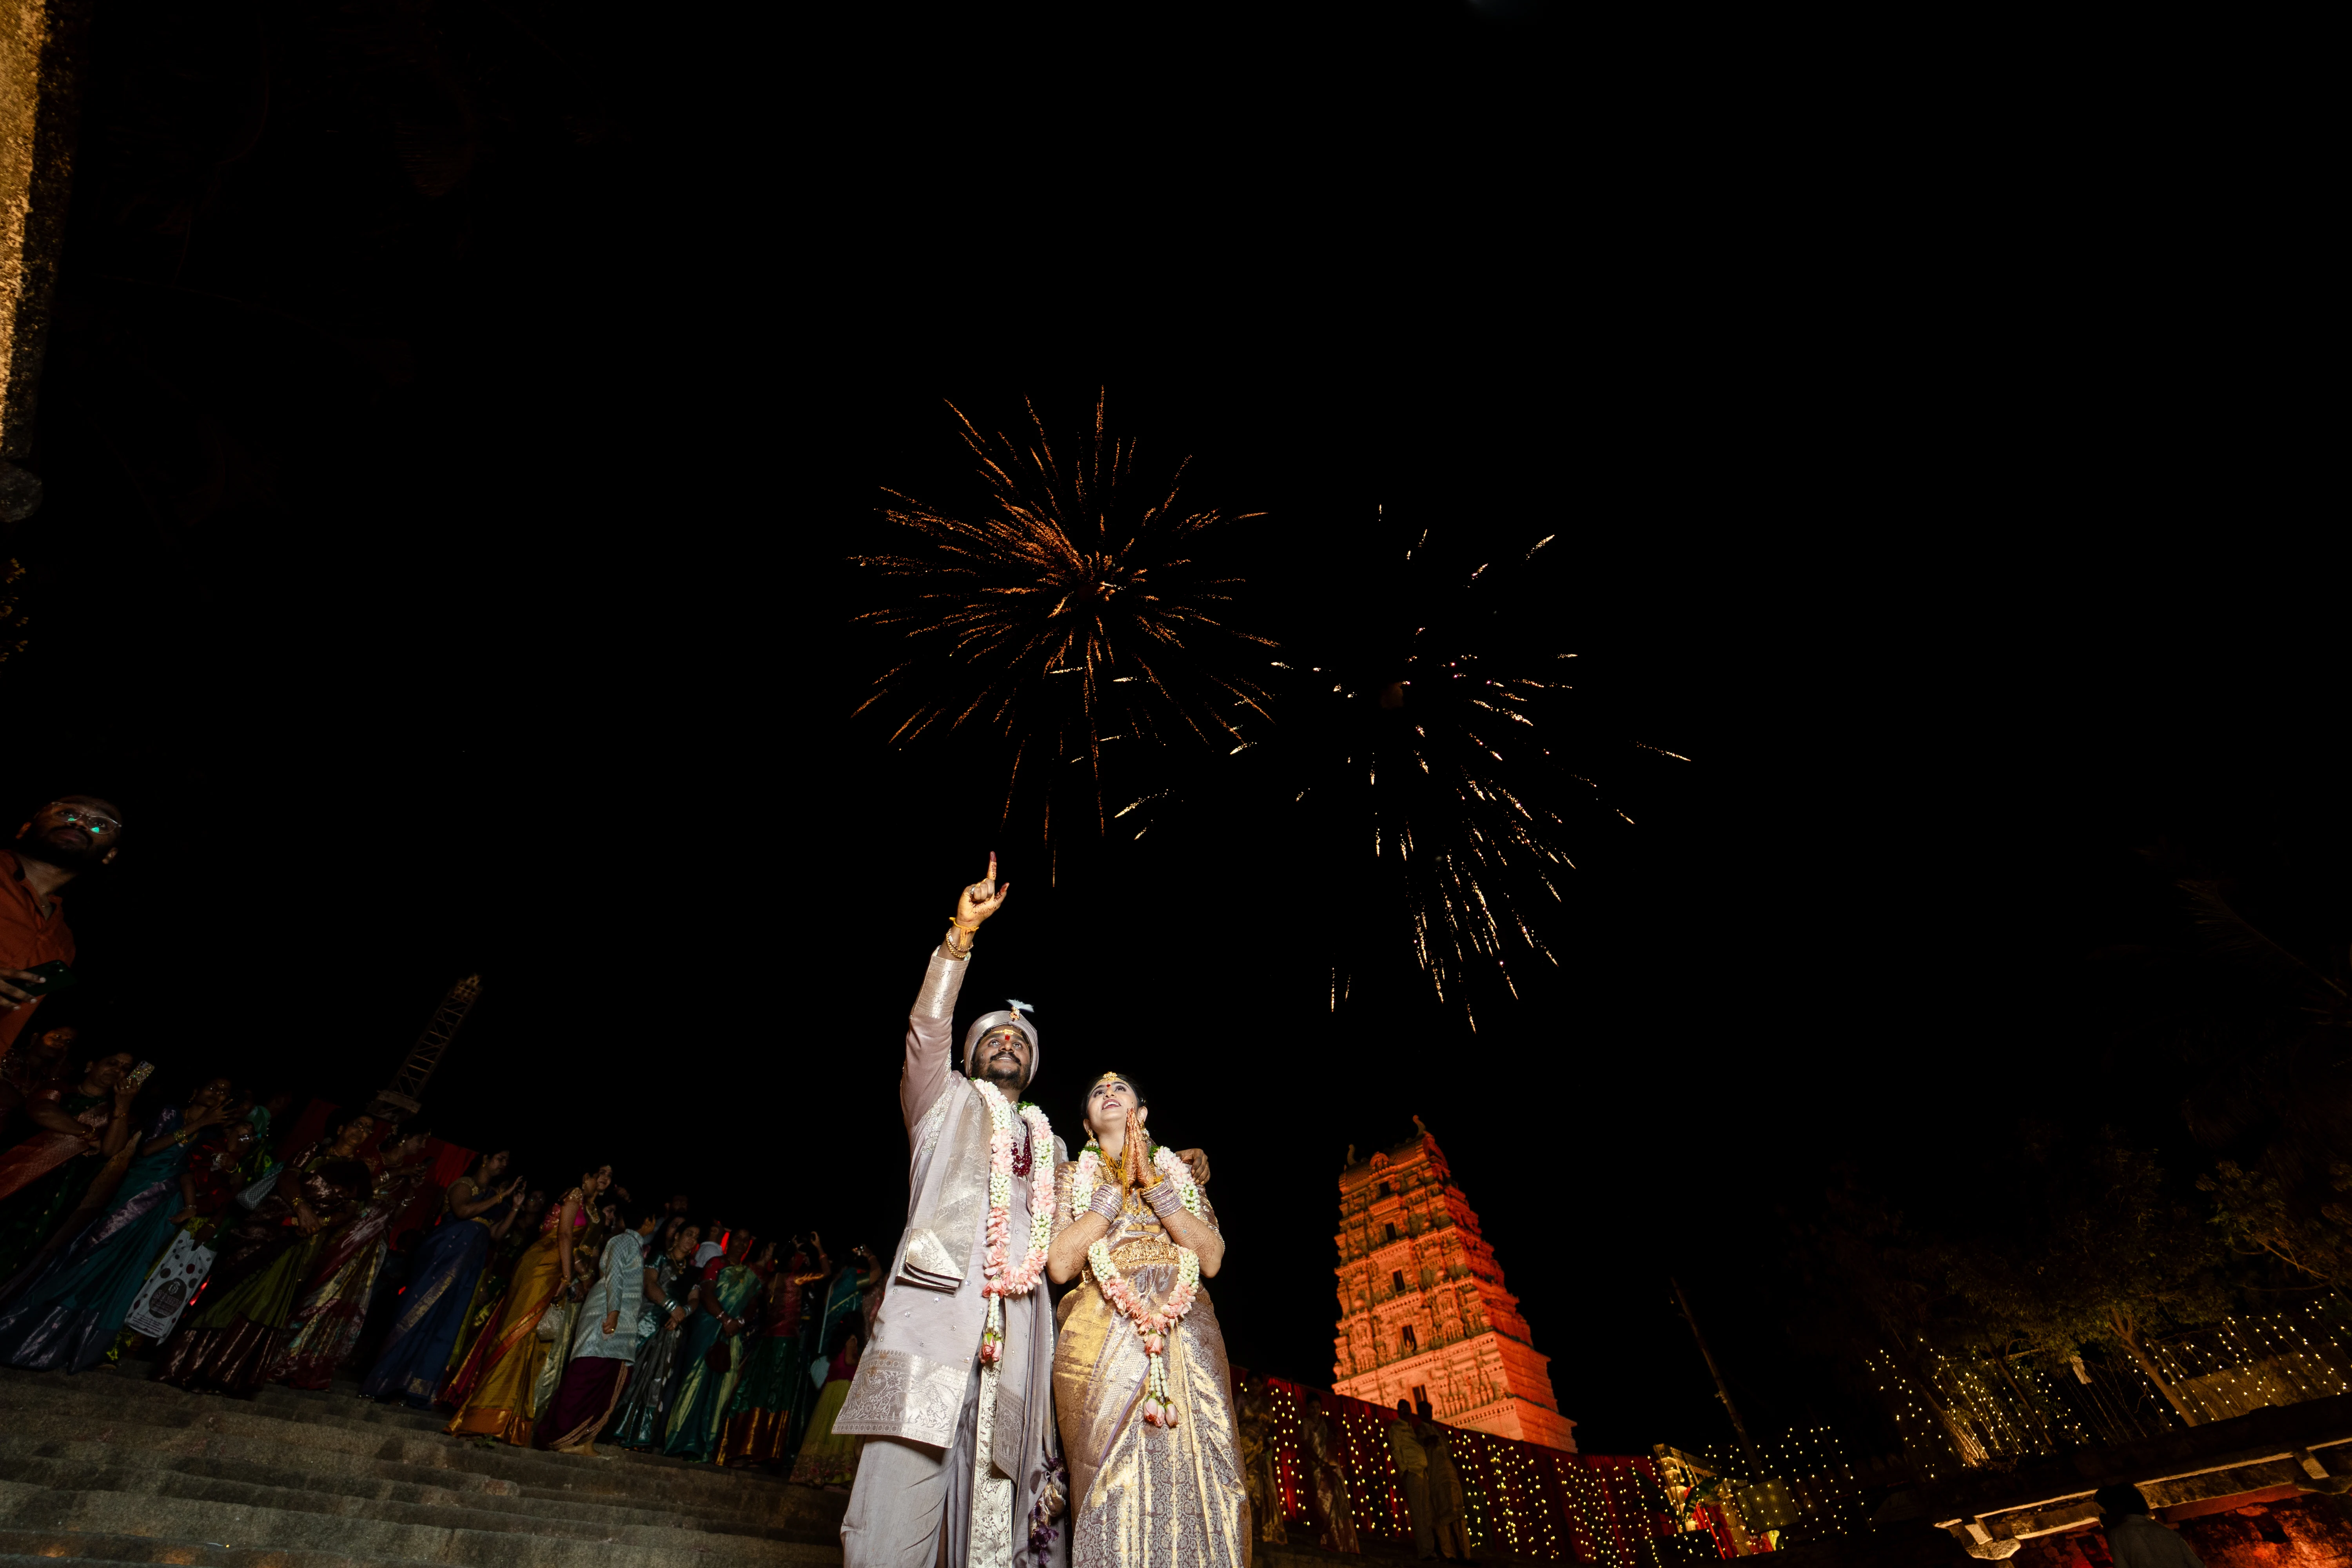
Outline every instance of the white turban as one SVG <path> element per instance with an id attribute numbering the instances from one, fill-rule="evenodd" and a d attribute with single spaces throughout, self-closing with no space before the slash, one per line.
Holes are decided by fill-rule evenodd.
<path id="1" fill-rule="evenodd" d="M 1040 1059 L 1037 1027 L 1026 1012 L 1016 1006 L 987 1013 L 976 1019 L 966 1031 L 963 1050 L 964 1071 L 967 1077 L 972 1076 L 974 1052 L 981 1040 L 992 1030 L 1007 1026 L 1016 1028 L 1025 1037 L 1030 1047 L 1030 1066 L 1027 1084 L 1034 1084 L 1038 1074 Z"/>

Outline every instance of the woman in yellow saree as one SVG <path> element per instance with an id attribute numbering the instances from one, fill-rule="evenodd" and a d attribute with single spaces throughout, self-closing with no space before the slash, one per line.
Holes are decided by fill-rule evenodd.
<path id="1" fill-rule="evenodd" d="M 458 1407 L 446 1430 L 456 1435 L 485 1434 L 519 1447 L 530 1447 L 539 1412 L 535 1407 L 535 1385 L 550 1344 L 537 1335 L 541 1320 L 561 1298 L 569 1299 L 567 1285 L 573 1278 L 573 1244 L 587 1221 L 587 1209 L 611 1180 L 609 1165 L 565 1194 L 557 1210 L 542 1224 L 541 1234 L 520 1257 L 497 1318 L 480 1332 L 465 1361 L 444 1387 L 442 1398 Z"/>
<path id="2" fill-rule="evenodd" d="M 1143 1129 L 1149 1108 L 1130 1074 L 1105 1073 L 1088 1089 L 1086 1122 L 1092 1140 L 1077 1159 L 1056 1167 L 1057 1205 L 1047 1272 L 1055 1282 L 1078 1281 L 1060 1302 L 1053 1383 L 1062 1455 L 1066 1464 L 1070 1568 L 1248 1568 L 1253 1531 L 1222 1333 L 1202 1279 L 1218 1272 L 1224 1252 L 1216 1214 L 1173 1152 L 1153 1149 Z M 1051 1544 L 1041 1520 L 1034 1522 L 1033 1545 Z"/>

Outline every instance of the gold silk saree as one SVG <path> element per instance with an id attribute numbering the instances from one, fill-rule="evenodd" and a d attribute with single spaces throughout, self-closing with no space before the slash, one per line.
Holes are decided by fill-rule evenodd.
<path id="1" fill-rule="evenodd" d="M 551 1346 L 537 1337 L 538 1322 L 565 1285 L 558 1226 L 563 1211 L 560 1208 L 518 1261 L 499 1317 L 482 1331 L 466 1363 L 453 1378 L 450 1392 L 463 1400 L 446 1430 L 454 1435 L 487 1434 L 516 1446 L 530 1447 L 538 1415 L 536 1388 Z"/>
<path id="2" fill-rule="evenodd" d="M 1232 1381 L 1222 1336 L 1205 1281 L 1186 1315 L 1168 1336 L 1167 1377 L 1179 1418 L 1172 1427 L 1149 1426 L 1142 1418 L 1148 1357 L 1135 1326 L 1106 1300 L 1089 1267 L 1060 1304 L 1053 1380 L 1059 1433 L 1068 1473 L 1070 1568 L 1245 1568 L 1251 1558 L 1252 1521 L 1235 1424 Z M 1145 1299 L 1158 1304 L 1173 1292 L 1178 1274 L 1179 1252 L 1142 1197 L 1130 1192 L 1121 1216 L 1105 1239 L 1119 1274 Z M 1058 1168 L 1055 1234 L 1076 1221 L 1071 1199 L 1075 1162 Z M 1200 1217 L 1213 1226 L 1216 1217 L 1203 1193 Z"/>

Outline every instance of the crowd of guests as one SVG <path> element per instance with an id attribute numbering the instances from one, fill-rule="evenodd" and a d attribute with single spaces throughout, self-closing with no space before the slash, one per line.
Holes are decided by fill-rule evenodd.
<path id="1" fill-rule="evenodd" d="M 638 1205 L 602 1165 L 555 1195 L 507 1175 L 507 1152 L 483 1154 L 444 1189 L 430 1180 L 442 1146 L 382 1114 L 334 1113 L 310 1137 L 282 1128 L 290 1094 L 254 1095 L 217 1077 L 139 1126 L 132 1110 L 146 1075 L 128 1053 L 82 1054 L 72 1026 L 32 1030 L 0 1064 L 0 1364 L 74 1373 L 129 1356 L 179 1387 L 247 1397 L 270 1382 L 312 1390 L 355 1379 L 363 1396 L 448 1414 L 449 1432 L 590 1455 L 597 1440 L 716 1464 L 763 1467 L 817 1485 L 848 1486 L 857 1444 L 831 1431 L 881 1298 L 879 1265 L 865 1247 L 836 1262 L 815 1234 L 762 1245 L 740 1226 L 695 1218 L 687 1197 Z"/>
<path id="2" fill-rule="evenodd" d="M 596 1439 L 709 1463 L 764 1466 L 820 1485 L 848 1485 L 858 1448 L 831 1430 L 881 1300 L 880 1268 L 862 1247 L 837 1265 L 814 1235 L 757 1247 L 748 1230 L 692 1217 L 685 1197 L 641 1209 L 602 1166 L 555 1195 L 507 1175 L 507 1153 L 487 1154 L 445 1187 L 433 1181 L 444 1150 L 427 1131 L 403 1129 L 389 1106 L 285 1128 L 290 1093 L 254 1094 L 220 1077 L 150 1118 L 134 1112 L 150 1069 L 129 1054 L 87 1052 L 74 1026 L 41 1014 L 49 994 L 75 984 L 76 942 L 63 915 L 67 886 L 115 862 L 125 833 L 121 810 L 99 796 L 64 795 L 41 806 L 0 849 L 0 1365 L 77 1373 L 128 1356 L 184 1388 L 247 1396 L 268 1383 L 326 1390 L 341 1372 L 368 1397 L 450 1413 L 450 1432 L 593 1455 Z"/>
<path id="3" fill-rule="evenodd" d="M 446 1415 L 451 1435 L 594 1457 L 597 1442 L 719 1465 L 763 1468 L 811 1484 L 850 1489 L 867 1438 L 834 1432 L 884 1298 L 883 1268 L 866 1247 L 835 1261 L 814 1234 L 766 1243 L 677 1197 L 640 1205 L 602 1164 L 553 1192 L 511 1174 L 506 1151 L 471 1156 L 402 1123 L 397 1095 L 351 1113 L 315 1101 L 291 1129 L 282 1123 L 294 1098 L 214 1078 L 150 1116 L 139 1109 L 150 1068 L 128 1054 L 87 1051 L 72 1024 L 37 1014 L 49 993 L 71 984 L 75 945 L 62 916 L 63 888 L 115 859 L 123 829 L 119 810 L 97 797 L 68 796 L 44 806 L 0 854 L 0 1365 L 76 1373 L 125 1357 L 187 1390 L 249 1397 L 268 1384 L 324 1391 L 341 1380 L 366 1398 Z M 1422 1557 L 1467 1558 L 1462 1480 L 1430 1407 L 1401 1407 L 1388 1437 Z M 1360 1552 L 1334 1430 L 1314 1397 L 1300 1413 L 1299 1487 L 1321 1546 Z M 1235 1454 L 1263 1541 L 1287 1540 L 1266 1389 L 1245 1381 L 1238 1392 Z M 1139 1199 L 1148 1155 L 1136 1152 L 1131 1177 L 1099 1184 L 1135 1237 L 1161 1247 L 1160 1226 L 1199 1248 L 1216 1243 L 1213 1215 Z M 1143 1149 L 1141 1098 L 1120 1074 L 1105 1074 L 1089 1092 L 1090 1127 L 1110 1160 Z M 1034 1052 L 1034 1024 L 1003 1011 L 983 1016 L 966 1042 L 992 1041 L 986 1073 L 1024 1083 Z M 971 933 L 998 901 L 992 857 L 981 911 L 959 920 L 943 958 L 968 958 Z M 935 1080 L 945 1072 L 948 987 L 929 1061 Z M 1223 1362 L 1213 1320 L 1182 1330 L 1205 1334 L 1203 1363 Z M 1234 1514 L 1234 1499 L 1196 1498 L 1204 1517 Z M 1063 1376 L 1046 1330 L 1039 1375 Z M 1156 1341 L 1130 1345 L 1137 1378 Z M 1178 1155 L 1205 1183 L 1205 1156 Z"/>

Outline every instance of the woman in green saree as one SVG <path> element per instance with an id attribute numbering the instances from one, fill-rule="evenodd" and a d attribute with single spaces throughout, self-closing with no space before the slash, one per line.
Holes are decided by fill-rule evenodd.
<path id="1" fill-rule="evenodd" d="M 640 1346 L 622 1402 L 609 1430 L 613 1440 L 627 1447 L 657 1449 L 665 1438 L 680 1342 L 688 1323 L 683 1301 L 688 1292 L 682 1279 L 699 1244 L 699 1227 L 689 1225 L 675 1232 L 669 1249 L 655 1265 L 658 1291 L 648 1301 L 640 1320 Z M 663 1308 L 664 1302 L 680 1303 L 675 1310 Z"/>
<path id="2" fill-rule="evenodd" d="M 816 1237 L 809 1238 L 817 1250 L 817 1261 L 812 1266 L 807 1249 L 796 1249 L 769 1281 L 761 1308 L 766 1329 L 743 1354 L 743 1368 L 728 1405 L 716 1458 L 722 1465 L 746 1466 L 788 1459 L 792 1421 L 806 1363 L 802 1318 L 805 1293 L 812 1285 L 821 1285 L 830 1266 Z"/>
<path id="3" fill-rule="evenodd" d="M 695 1286 L 694 1315 L 688 1321 L 678 1352 L 684 1373 L 673 1403 L 673 1411 L 663 1451 L 667 1456 L 705 1461 L 714 1457 L 727 1399 L 742 1362 L 744 1315 L 763 1284 L 760 1275 L 746 1263 L 726 1264 L 716 1242 L 705 1242 L 698 1258 L 706 1269 L 719 1266 Z"/>

